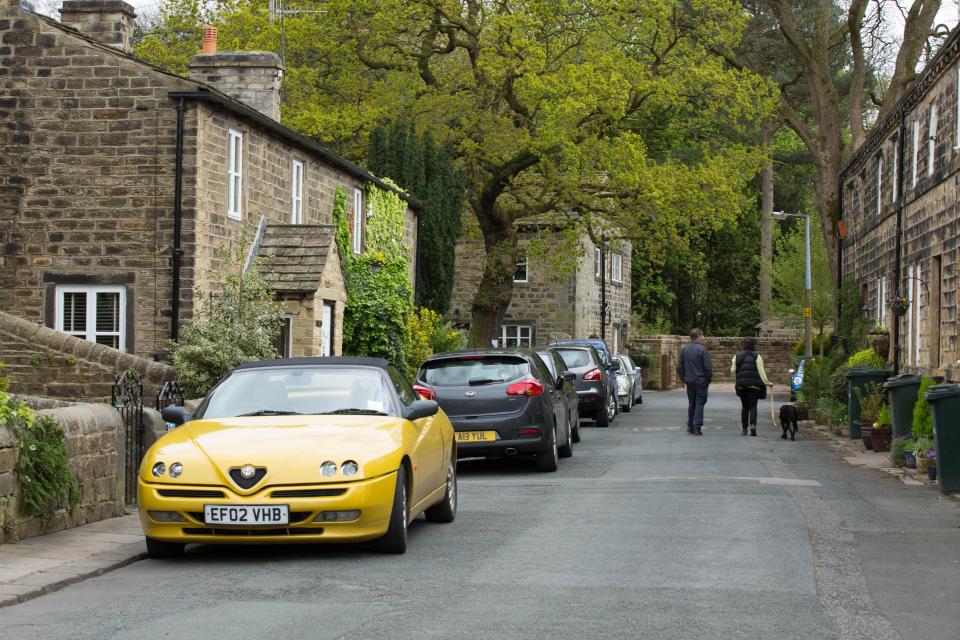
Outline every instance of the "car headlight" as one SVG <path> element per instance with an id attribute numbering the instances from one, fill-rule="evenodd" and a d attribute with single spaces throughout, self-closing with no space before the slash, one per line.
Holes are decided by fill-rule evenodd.
<path id="1" fill-rule="evenodd" d="M 331 461 L 327 461 L 322 464 L 320 468 L 321 474 L 325 477 L 331 477 L 335 475 L 337 471 L 337 464 Z"/>
<path id="2" fill-rule="evenodd" d="M 151 471 L 153 476 L 158 477 L 158 478 L 163 476 L 166 470 L 166 465 L 162 462 L 158 462 L 154 464 Z"/>
<path id="3" fill-rule="evenodd" d="M 357 462 L 350 460 L 348 460 L 341 465 L 341 471 L 344 476 L 353 476 L 357 474 L 359 470 L 359 467 Z"/>
<path id="4" fill-rule="evenodd" d="M 183 466 L 180 462 L 176 462 L 170 465 L 168 473 L 171 478 L 178 478 L 182 474 L 183 470 Z"/>

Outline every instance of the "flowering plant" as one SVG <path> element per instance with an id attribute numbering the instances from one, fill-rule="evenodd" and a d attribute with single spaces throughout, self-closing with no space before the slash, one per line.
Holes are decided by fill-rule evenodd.
<path id="1" fill-rule="evenodd" d="M 898 293 L 899 294 L 894 295 L 889 304 L 889 308 L 894 309 L 909 309 L 911 303 L 908 297 Z"/>
<path id="2" fill-rule="evenodd" d="M 936 453 L 935 449 L 931 449 L 927 454 L 928 466 L 933 466 L 936 462 Z"/>

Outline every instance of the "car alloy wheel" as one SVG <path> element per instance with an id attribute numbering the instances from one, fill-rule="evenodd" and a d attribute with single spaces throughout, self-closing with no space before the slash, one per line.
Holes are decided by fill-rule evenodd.
<path id="1" fill-rule="evenodd" d="M 568 458 L 573 456 L 573 427 L 568 413 L 567 424 L 567 437 L 564 445 L 558 449 L 558 456 L 562 458 Z"/>
<path id="2" fill-rule="evenodd" d="M 536 462 L 539 470 L 547 472 L 552 472 L 557 470 L 559 465 L 559 456 L 557 442 L 557 437 L 556 428 L 554 428 L 552 436 L 550 448 L 545 452 L 541 453 L 536 456 Z"/>
<path id="3" fill-rule="evenodd" d="M 615 398 L 609 397 L 607 405 L 607 413 L 608 421 L 613 421 L 613 420 L 617 414 L 617 402 Z"/>
<path id="4" fill-rule="evenodd" d="M 448 466 L 448 472 L 446 482 L 446 491 L 443 500 L 435 505 L 426 509 L 425 513 L 427 520 L 431 522 L 446 523 L 452 522 L 456 516 L 458 495 L 457 488 L 456 463 L 455 454 L 451 454 L 451 459 Z"/>

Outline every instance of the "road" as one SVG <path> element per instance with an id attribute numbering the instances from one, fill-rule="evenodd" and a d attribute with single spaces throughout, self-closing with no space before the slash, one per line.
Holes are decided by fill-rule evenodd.
<path id="1" fill-rule="evenodd" d="M 583 441 L 555 474 L 539 473 L 519 461 L 460 463 L 460 512 L 452 525 L 415 522 L 410 528 L 410 548 L 404 556 L 380 556 L 360 547 L 193 547 L 178 561 L 144 561 L 0 612 L 0 639 L 64 639 L 228 638 L 232 640 L 294 638 L 613 638 L 728 639 L 911 638 L 960 639 L 960 503 L 926 487 L 909 486 L 882 472 L 848 466 L 824 440 L 802 431 L 798 442 L 781 441 L 765 418 L 759 438 L 741 436 L 736 421 L 739 406 L 732 393 L 713 393 L 702 438 L 684 433 L 685 395 L 648 392 L 646 404 L 620 416 L 610 429 L 585 428 Z"/>

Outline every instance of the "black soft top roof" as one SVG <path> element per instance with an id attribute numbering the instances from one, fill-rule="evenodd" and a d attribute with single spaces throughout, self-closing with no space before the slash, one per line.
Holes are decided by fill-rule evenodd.
<path id="1" fill-rule="evenodd" d="M 383 369 L 392 364 L 387 360 L 382 358 L 366 357 L 299 357 L 297 358 L 282 358 L 243 363 L 234 368 L 233 371 L 277 367 L 316 366 L 363 366 Z"/>

